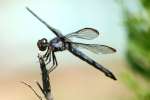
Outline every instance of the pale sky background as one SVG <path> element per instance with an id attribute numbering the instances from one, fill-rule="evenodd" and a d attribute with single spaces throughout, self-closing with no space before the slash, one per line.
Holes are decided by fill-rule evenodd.
<path id="1" fill-rule="evenodd" d="M 117 49 L 117 53 L 109 55 L 98 55 L 90 53 L 86 51 L 84 52 L 89 54 L 87 55 L 93 57 L 97 61 L 105 59 L 111 60 L 111 58 L 116 57 L 120 58 L 123 56 L 125 45 L 126 39 L 126 35 L 122 26 L 120 8 L 117 3 L 113 0 L 0 0 L 0 44 L 1 42 L 0 51 L 0 69 L 5 72 L 9 69 L 13 70 L 18 69 L 30 69 L 33 65 L 33 69 L 38 65 L 37 60 L 38 62 L 37 56 L 38 50 L 36 44 L 37 40 L 44 37 L 50 40 L 56 36 L 51 32 L 33 16 L 24 8 L 27 6 L 35 12 L 35 13 L 52 26 L 59 29 L 64 34 L 72 32 L 85 27 L 92 27 L 97 29 L 102 34 L 96 39 L 91 41 L 87 41 L 77 40 L 75 41 L 90 43 L 94 43 L 105 44 L 113 47 Z M 58 59 L 58 63 L 68 63 L 68 59 L 73 61 L 69 61 L 70 65 L 75 65 L 74 58 L 70 53 L 66 52 L 61 53 L 57 53 L 56 55 Z"/>

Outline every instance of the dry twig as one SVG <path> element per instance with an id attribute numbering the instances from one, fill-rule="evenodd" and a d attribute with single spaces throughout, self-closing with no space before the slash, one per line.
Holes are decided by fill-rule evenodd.
<path id="1" fill-rule="evenodd" d="M 21 83 L 25 85 L 31 89 L 40 100 L 42 100 L 42 97 L 33 89 L 31 85 L 27 84 L 27 83 L 22 81 Z"/>
<path id="2" fill-rule="evenodd" d="M 40 54 L 38 54 L 39 64 L 40 62 L 40 67 L 42 75 L 42 87 L 39 82 L 36 81 L 37 86 L 39 87 L 44 96 L 46 100 L 53 100 L 52 96 L 51 95 L 51 88 L 50 83 L 48 70 L 46 69 L 46 65 L 43 58 Z M 40 100 L 43 100 L 41 96 L 32 88 L 32 86 L 24 82 L 20 82 L 22 83 L 30 88 Z"/>

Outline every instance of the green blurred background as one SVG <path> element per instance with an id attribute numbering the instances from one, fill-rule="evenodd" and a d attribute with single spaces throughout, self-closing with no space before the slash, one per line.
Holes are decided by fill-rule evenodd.
<path id="1" fill-rule="evenodd" d="M 56 36 L 51 32 L 28 12 L 25 8 L 27 6 L 39 15 L 43 19 L 52 26 L 61 30 L 64 35 L 85 27 L 92 27 L 98 29 L 101 34 L 99 37 L 91 41 L 88 41 L 76 39 L 73 41 L 79 41 L 85 43 L 95 43 L 108 45 L 117 49 L 117 53 L 108 55 L 97 55 L 82 49 L 81 50 L 99 63 L 111 70 L 115 74 L 119 81 L 114 81 L 106 77 L 103 74 L 84 62 L 70 54 L 68 51 L 60 52 L 56 54 L 59 64 L 57 69 L 50 74 L 52 89 L 54 100 L 118 100 L 150 100 L 149 80 L 150 78 L 150 52 L 149 54 L 150 46 L 149 42 L 150 22 L 149 18 L 150 10 L 150 2 L 147 0 L 80 0 L 35 0 L 0 0 L 0 40 L 1 44 L 0 49 L 0 71 L 1 69 L 0 78 L 0 98 L 4 100 L 37 100 L 36 96 L 27 87 L 20 83 L 21 80 L 30 83 L 40 94 L 40 92 L 35 84 L 34 80 L 40 81 L 40 70 L 37 57 L 38 49 L 36 45 L 37 40 L 44 37 L 50 40 Z"/>

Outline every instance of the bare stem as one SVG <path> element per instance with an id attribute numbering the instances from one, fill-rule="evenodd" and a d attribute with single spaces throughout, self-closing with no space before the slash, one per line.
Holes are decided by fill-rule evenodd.
<path id="1" fill-rule="evenodd" d="M 42 98 L 32 87 L 32 86 L 24 82 L 20 82 L 30 88 L 40 100 L 42 100 Z"/>
<path id="2" fill-rule="evenodd" d="M 37 86 L 39 87 L 44 96 L 46 100 L 53 100 L 52 96 L 51 95 L 51 88 L 50 83 L 48 70 L 46 69 L 46 65 L 44 60 L 42 56 L 39 54 L 38 55 L 40 66 L 41 71 L 42 75 L 42 87 L 39 82 L 36 81 Z M 32 86 L 24 82 L 20 82 L 30 88 L 40 100 L 44 100 L 41 98 L 43 97 L 39 95 L 32 87 Z"/>
<path id="3" fill-rule="evenodd" d="M 40 87 L 40 88 L 46 99 L 47 100 L 53 100 L 51 96 L 51 88 L 49 78 L 49 74 L 47 68 L 46 70 L 46 65 L 44 60 L 42 56 L 39 54 L 38 55 L 40 66 L 41 71 L 42 75 L 42 89 L 39 83 L 36 84 Z"/>

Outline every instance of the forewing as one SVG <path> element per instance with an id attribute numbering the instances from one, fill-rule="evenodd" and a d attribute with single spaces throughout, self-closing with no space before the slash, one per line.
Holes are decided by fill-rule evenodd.
<path id="1" fill-rule="evenodd" d="M 99 33 L 96 29 L 92 28 L 85 28 L 81 29 L 75 32 L 69 34 L 64 37 L 71 38 L 78 38 L 90 40 L 96 38 L 99 34 Z"/>
<path id="2" fill-rule="evenodd" d="M 113 48 L 105 45 L 93 44 L 89 44 L 77 43 L 73 42 L 71 43 L 73 47 L 77 48 L 80 47 L 88 50 L 97 54 L 99 53 L 106 54 L 110 54 L 115 52 L 117 51 Z"/>

